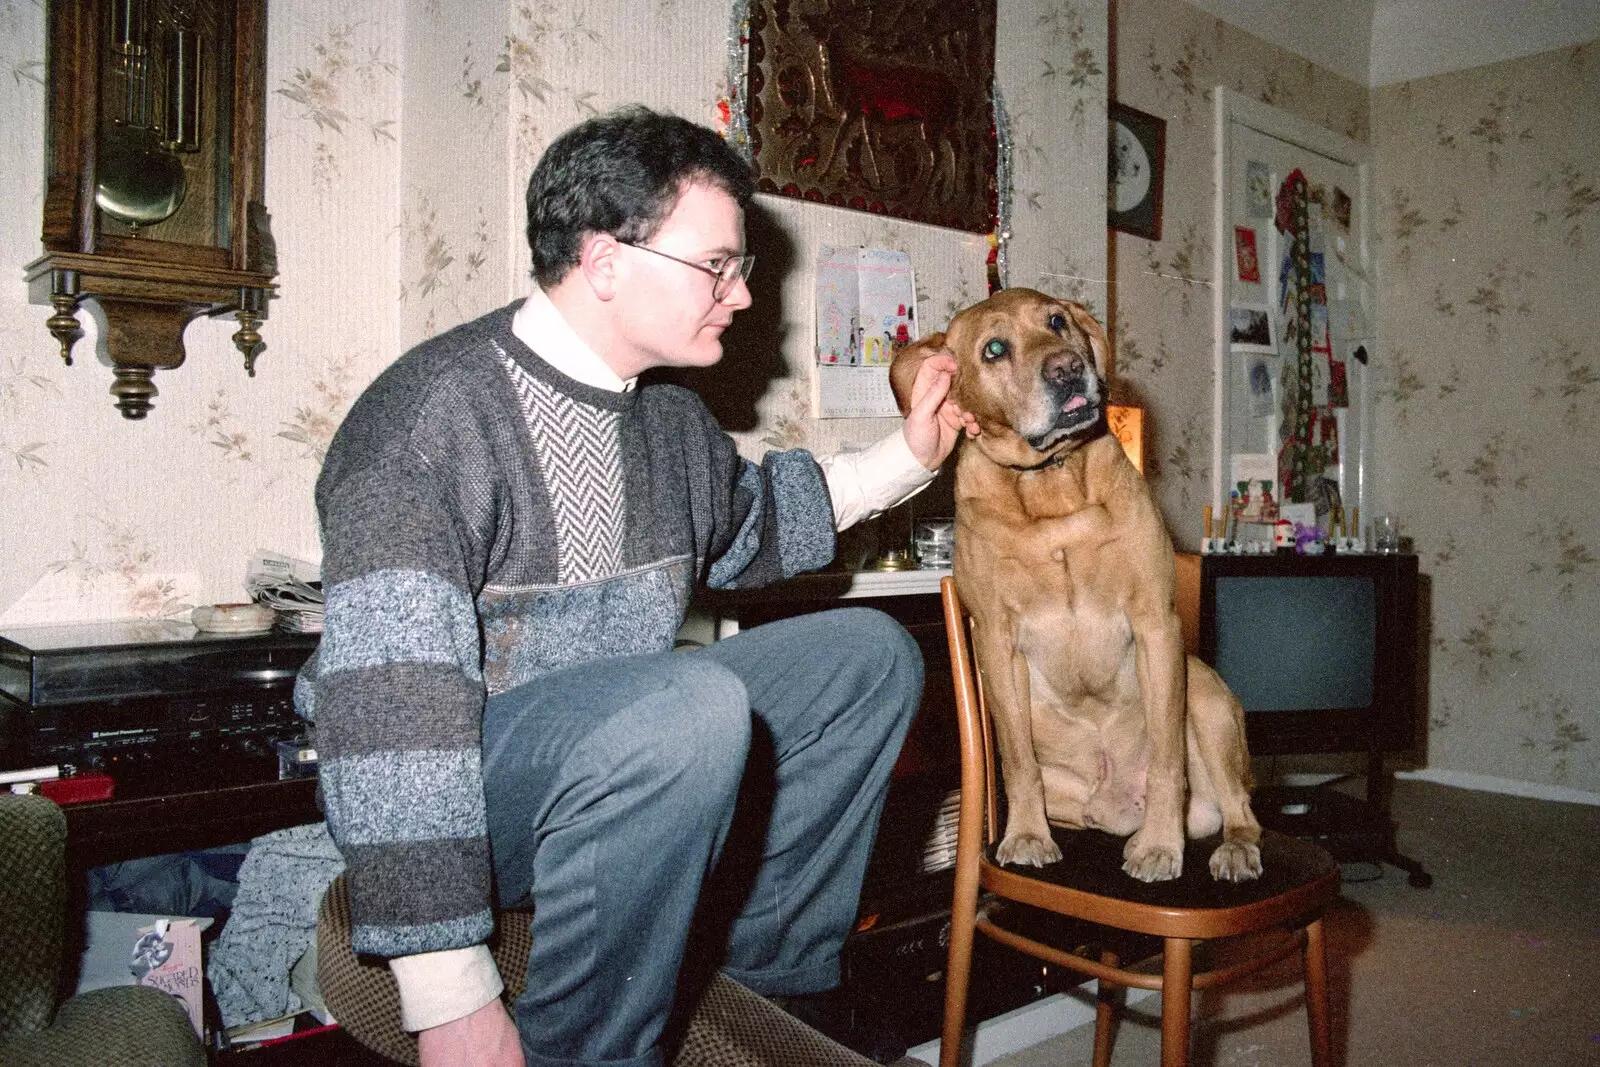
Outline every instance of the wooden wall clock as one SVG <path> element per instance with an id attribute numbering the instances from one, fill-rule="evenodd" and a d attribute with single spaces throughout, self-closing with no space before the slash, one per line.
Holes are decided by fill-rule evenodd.
<path id="1" fill-rule="evenodd" d="M 111 390 L 124 417 L 141 419 L 151 410 L 156 369 L 174 369 L 184 362 L 183 330 L 196 316 L 234 314 L 240 326 L 233 338 L 252 377 L 277 263 L 263 198 L 267 0 L 49 0 L 47 178 L 42 234 L 44 253 L 25 268 L 32 302 L 55 308 L 46 324 L 70 365 L 73 344 L 82 334 L 76 314 L 85 300 L 97 306 L 114 379 Z"/>

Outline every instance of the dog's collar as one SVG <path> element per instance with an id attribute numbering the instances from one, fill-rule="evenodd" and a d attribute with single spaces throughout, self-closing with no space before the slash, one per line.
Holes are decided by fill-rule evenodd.
<path id="1" fill-rule="evenodd" d="M 1020 472 L 1027 472 L 1038 471 L 1063 465 L 1072 449 L 1062 449 L 1039 463 L 1030 465 L 1007 464 L 1008 469 Z"/>
<path id="2" fill-rule="evenodd" d="M 1059 447 L 1059 450 L 1039 463 L 1029 465 L 1021 464 L 1005 464 L 1008 469 L 1022 473 L 1059 467 L 1065 463 L 1068 456 L 1074 451 L 1073 447 Z M 1102 408 L 1096 424 L 1096 430 L 1080 442 L 1080 447 L 1086 446 L 1091 442 L 1109 431 L 1104 408 Z M 1070 434 L 1057 445 L 1066 446 L 1072 441 L 1074 435 Z"/>

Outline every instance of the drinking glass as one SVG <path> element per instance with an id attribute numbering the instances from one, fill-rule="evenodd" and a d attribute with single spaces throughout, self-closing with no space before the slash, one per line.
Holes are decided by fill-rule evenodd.
<path id="1" fill-rule="evenodd" d="M 1392 554 L 1400 552 L 1400 531 L 1398 518 L 1390 515 L 1382 515 L 1373 519 L 1373 540 L 1375 550 L 1380 553 Z"/>

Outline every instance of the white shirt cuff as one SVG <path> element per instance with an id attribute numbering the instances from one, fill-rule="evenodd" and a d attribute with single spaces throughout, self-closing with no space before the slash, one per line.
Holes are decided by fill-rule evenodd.
<path id="1" fill-rule="evenodd" d="M 902 431 L 898 429 L 889 436 L 861 451 L 840 453 L 819 461 L 827 484 L 836 520 L 836 529 L 840 531 L 902 503 L 930 483 L 938 472 L 926 470 L 917 459 L 906 442 Z"/>
<path id="2" fill-rule="evenodd" d="M 438 1026 L 468 1016 L 500 995 L 504 986 L 488 947 L 479 945 L 394 958 L 388 962 L 399 989 L 403 1029 L 413 1032 Z"/>

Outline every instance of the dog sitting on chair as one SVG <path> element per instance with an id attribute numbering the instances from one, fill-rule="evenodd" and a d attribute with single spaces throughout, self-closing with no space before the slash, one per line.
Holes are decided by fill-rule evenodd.
<path id="1" fill-rule="evenodd" d="M 1250 767 L 1241 705 L 1213 670 L 1184 652 L 1176 608 L 1173 546 L 1144 479 L 1106 427 L 1105 332 L 1081 305 L 1021 288 L 1006 290 L 954 316 L 947 330 L 900 350 L 890 376 L 903 408 L 920 361 L 943 348 L 959 363 L 952 395 L 976 420 L 980 431 L 963 443 L 956 471 L 956 530 L 953 569 L 958 592 L 972 617 L 975 650 L 1004 778 L 1008 813 L 998 861 L 1041 866 L 1062 858 L 1049 826 L 1098 829 L 1127 838 L 1123 869 L 1144 882 L 1174 879 L 1182 873 L 1185 832 L 1198 839 L 1222 830 L 1222 842 L 1209 859 L 1212 877 L 1235 882 L 1260 876 L 1259 827 L 1250 807 Z"/>

